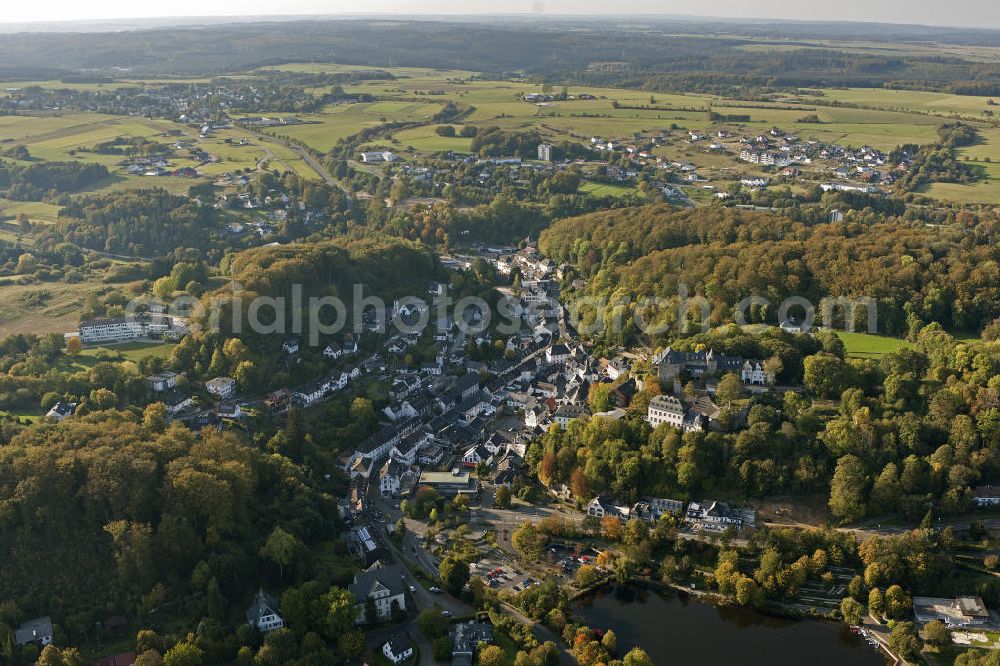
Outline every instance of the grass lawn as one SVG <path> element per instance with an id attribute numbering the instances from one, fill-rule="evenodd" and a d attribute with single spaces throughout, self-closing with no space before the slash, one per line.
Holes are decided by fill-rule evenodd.
<path id="1" fill-rule="evenodd" d="M 639 194 L 638 188 L 623 185 L 600 183 L 589 181 L 584 181 L 580 186 L 579 190 L 593 197 L 604 197 L 609 196 L 616 197 L 620 197 Z"/>
<path id="2" fill-rule="evenodd" d="M 904 339 L 863 333 L 840 331 L 834 331 L 844 343 L 849 357 L 858 358 L 877 358 L 900 349 L 914 347 L 913 343 Z M 952 333 L 957 341 L 971 344 L 979 341 L 979 337 L 965 333 Z"/>
<path id="3" fill-rule="evenodd" d="M 445 99 L 438 102 L 384 101 L 332 106 L 318 114 L 299 114 L 304 124 L 269 128 L 266 133 L 301 141 L 316 151 L 324 153 L 330 150 L 339 140 L 369 127 L 374 127 L 387 122 L 402 121 L 425 121 L 440 111 Z"/>
<path id="4" fill-rule="evenodd" d="M 96 360 L 102 353 L 120 357 L 137 363 L 148 356 L 167 359 L 176 343 L 160 342 L 132 342 L 108 347 L 102 346 L 85 348 L 80 355 L 80 359 L 92 358 Z M 83 362 L 88 365 L 91 363 Z"/>
<path id="5" fill-rule="evenodd" d="M 504 664 L 511 665 L 515 663 L 516 656 L 520 648 L 512 639 L 503 633 L 497 632 L 495 635 L 495 641 L 498 646 L 504 650 Z"/>
<path id="6" fill-rule="evenodd" d="M 470 153 L 471 138 L 457 137 L 443 137 L 436 133 L 436 126 L 424 126 L 394 133 L 393 137 L 399 144 L 402 149 L 420 152 L 434 152 L 453 151 L 457 153 Z"/>
<path id="7" fill-rule="evenodd" d="M 14 201 L 0 198 L 0 217 L 6 217 L 15 218 L 20 214 L 25 214 L 32 223 L 50 224 L 56 221 L 61 207 L 57 205 L 43 202 L 19 201 Z"/>
<path id="8" fill-rule="evenodd" d="M 44 415 L 42 411 L 38 408 L 33 409 L 26 409 L 12 412 L 4 410 L 0 410 L 0 417 L 6 417 L 15 418 L 23 421 L 27 421 L 33 423 L 38 422 Z"/>
<path id="9" fill-rule="evenodd" d="M 923 189 L 923 193 L 939 199 L 969 204 L 1000 204 L 1000 160 L 1000 155 L 992 158 L 991 162 L 977 162 L 973 165 L 978 168 L 984 176 L 983 180 L 971 184 L 949 183 L 933 183 Z M 1000 139 L 991 147 L 1000 154 Z M 974 150 L 975 147 L 964 150 Z"/>
<path id="10" fill-rule="evenodd" d="M 881 109 L 900 110 L 911 110 L 939 114 L 947 114 L 958 113 L 963 115 L 980 117 L 983 111 L 992 109 L 987 104 L 988 97 L 956 95 L 947 93 L 902 90 L 872 89 L 855 89 L 842 89 L 820 90 L 821 97 L 801 96 L 788 96 L 808 103 L 827 104 L 834 101 Z"/>
<path id="11" fill-rule="evenodd" d="M 844 342 L 848 356 L 856 358 L 876 358 L 903 348 L 913 348 L 912 343 L 902 339 L 862 333 L 836 331 L 837 336 Z"/>
<path id="12" fill-rule="evenodd" d="M 63 333 L 76 329 L 81 305 L 89 294 L 106 292 L 109 288 L 101 279 L 102 275 L 90 275 L 83 281 L 71 284 L 64 282 L 44 282 L 22 285 L 11 279 L 0 280 L 3 298 L 0 302 L 0 337 L 21 333 L 45 334 L 50 333 Z"/>

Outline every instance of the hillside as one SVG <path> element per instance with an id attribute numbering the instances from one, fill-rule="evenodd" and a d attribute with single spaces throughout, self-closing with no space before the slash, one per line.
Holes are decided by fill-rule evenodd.
<path id="1" fill-rule="evenodd" d="M 713 307 L 713 325 L 732 320 L 733 306 L 749 295 L 770 298 L 773 307 L 750 311 L 750 319 L 776 323 L 778 302 L 792 296 L 805 297 L 818 307 L 823 297 L 875 298 L 880 333 L 904 334 L 915 316 L 922 323 L 936 322 L 959 329 L 978 329 L 1000 314 L 1000 296 L 995 283 L 1000 270 L 988 214 L 974 229 L 927 227 L 896 218 L 875 224 L 808 224 L 777 215 L 729 209 L 673 211 L 666 207 L 648 206 L 592 214 L 558 221 L 541 235 L 539 248 L 556 262 L 569 262 L 586 282 L 585 295 L 594 297 L 675 298 L 683 284 L 691 294 L 706 295 Z M 673 323 L 674 312 L 667 312 L 665 323 Z M 860 309 L 855 322 L 863 322 L 864 309 Z"/>

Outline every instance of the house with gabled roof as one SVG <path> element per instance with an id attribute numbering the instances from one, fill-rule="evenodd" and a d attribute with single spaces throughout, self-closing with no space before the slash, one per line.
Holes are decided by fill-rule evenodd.
<path id="1" fill-rule="evenodd" d="M 586 509 L 587 515 L 599 518 L 610 516 L 616 517 L 624 521 L 628 519 L 631 510 L 629 506 L 623 505 L 608 497 L 603 495 L 598 495 L 588 504 Z"/>
<path id="2" fill-rule="evenodd" d="M 661 385 L 670 385 L 682 372 L 694 377 L 732 372 L 740 373 L 745 359 L 717 353 L 711 349 L 707 351 L 689 352 L 677 351 L 669 347 L 662 352 L 654 356 L 652 360 L 653 365 L 657 366 Z"/>
<path id="3" fill-rule="evenodd" d="M 586 405 L 564 404 L 559 406 L 552 416 L 552 419 L 563 429 L 567 428 L 570 422 L 586 415 L 588 412 Z"/>
<path id="4" fill-rule="evenodd" d="M 72 415 L 78 403 L 73 403 L 57 401 L 46 414 L 46 417 L 50 418 L 56 421 L 61 421 Z"/>
<path id="5" fill-rule="evenodd" d="M 246 616 L 248 624 L 262 632 L 267 632 L 284 627 L 283 619 L 279 613 L 279 605 L 277 599 L 268 594 L 261 587 L 247 610 Z"/>
<path id="6" fill-rule="evenodd" d="M 470 468 L 475 468 L 482 462 L 489 463 L 492 459 L 492 455 L 483 444 L 478 444 L 470 447 L 463 452 L 462 457 L 462 462 L 465 467 Z"/>
<path id="7" fill-rule="evenodd" d="M 42 646 L 52 643 L 53 629 L 50 617 L 46 616 L 39 618 L 27 621 L 20 626 L 15 630 L 15 646 L 22 646 L 31 643 L 36 643 Z"/>
<path id="8" fill-rule="evenodd" d="M 637 380 L 633 377 L 622 383 L 612 389 L 612 395 L 616 405 L 619 407 L 626 407 L 630 405 L 633 398 L 640 389 Z"/>
<path id="9" fill-rule="evenodd" d="M 399 495 L 405 480 L 408 476 L 412 478 L 414 474 L 409 465 L 394 458 L 390 458 L 382 467 L 379 472 L 380 490 L 383 497 L 393 497 Z"/>
<path id="10" fill-rule="evenodd" d="M 471 666 L 474 657 L 480 644 L 489 644 L 493 642 L 493 626 L 485 622 L 468 621 L 456 624 L 450 632 L 453 644 L 452 659 L 452 666 Z"/>
<path id="11" fill-rule="evenodd" d="M 385 621 L 392 617 L 393 608 L 398 608 L 401 612 L 406 610 L 405 590 L 402 571 L 398 565 L 390 565 L 378 568 L 372 568 L 355 575 L 354 582 L 349 586 L 349 590 L 354 596 L 357 602 L 357 613 L 356 624 L 364 624 L 371 621 Z M 370 619 L 366 615 L 366 610 L 370 601 L 376 617 Z"/>
<path id="12" fill-rule="evenodd" d="M 411 658 L 414 653 L 414 648 L 413 643 L 407 634 L 397 634 L 388 640 L 383 646 L 382 652 L 385 657 L 395 664 L 399 664 Z"/>

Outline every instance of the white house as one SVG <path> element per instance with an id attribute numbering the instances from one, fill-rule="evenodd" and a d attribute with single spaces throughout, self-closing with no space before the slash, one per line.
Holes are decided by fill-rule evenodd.
<path id="1" fill-rule="evenodd" d="M 78 403 L 67 403 L 59 400 L 46 414 L 46 417 L 50 418 L 56 421 L 61 421 L 72 415 Z"/>
<path id="2" fill-rule="evenodd" d="M 283 344 L 283 348 L 286 353 L 290 355 L 293 354 L 298 353 L 300 349 L 300 341 L 296 338 L 290 338 L 285 340 Z"/>
<path id="3" fill-rule="evenodd" d="M 412 642 L 408 636 L 404 634 L 400 634 L 393 637 L 384 644 L 382 651 L 385 657 L 395 664 L 399 664 L 409 659 L 413 656 L 414 650 Z"/>
<path id="4" fill-rule="evenodd" d="M 704 523 L 721 526 L 729 526 L 738 527 L 747 526 L 754 527 L 757 517 L 752 509 L 739 509 L 733 508 L 725 502 L 712 500 L 703 500 L 699 502 L 693 502 L 689 503 L 686 514 L 686 520 L 695 523 Z"/>
<path id="5" fill-rule="evenodd" d="M 806 332 L 806 329 L 803 323 L 792 319 L 788 319 L 780 323 L 780 328 L 786 332 L 794 334 L 800 334 Z"/>
<path id="6" fill-rule="evenodd" d="M 548 409 L 542 404 L 536 404 L 536 405 L 524 411 L 524 421 L 527 428 L 534 428 L 540 426 L 544 421 L 548 415 Z"/>
<path id="7" fill-rule="evenodd" d="M 153 375 L 147 378 L 147 383 L 151 390 L 158 392 L 166 391 L 176 387 L 178 374 L 174 372 L 167 370 Z"/>
<path id="8" fill-rule="evenodd" d="M 587 506 L 587 515 L 598 518 L 603 518 L 607 516 L 611 516 L 616 517 L 624 521 L 628 519 L 630 512 L 630 507 L 618 503 L 604 496 L 599 495 L 592 500 Z"/>
<path id="9" fill-rule="evenodd" d="M 295 397 L 305 406 L 311 405 L 324 398 L 330 389 L 330 387 L 327 381 L 318 380 L 308 383 L 295 390 Z"/>
<path id="10" fill-rule="evenodd" d="M 976 487 L 973 491 L 973 498 L 974 504 L 978 507 L 990 507 L 1000 505 L 1000 486 L 985 485 Z"/>
<path id="11" fill-rule="evenodd" d="M 236 382 L 233 378 L 225 377 L 217 377 L 207 381 L 205 386 L 207 391 L 211 394 L 225 400 L 233 396 L 236 390 Z"/>
<path id="12" fill-rule="evenodd" d="M 403 478 L 409 471 L 408 465 L 391 457 L 382 467 L 379 472 L 380 486 L 380 491 L 383 497 L 392 497 L 399 494 L 400 489 Z"/>
<path id="13" fill-rule="evenodd" d="M 481 443 L 470 447 L 463 452 L 462 457 L 462 461 L 463 465 L 470 468 L 474 468 L 482 462 L 488 462 L 493 458 L 489 452 Z"/>
<path id="14" fill-rule="evenodd" d="M 433 376 L 438 376 L 442 374 L 443 368 L 443 357 L 439 354 L 434 361 L 426 361 L 421 363 L 420 369 L 420 373 Z"/>
<path id="15" fill-rule="evenodd" d="M 681 428 L 683 424 L 685 410 L 680 400 L 673 396 L 667 395 L 657 395 L 651 399 L 647 411 L 647 421 L 654 427 L 664 423 L 669 424 L 677 428 Z"/>
<path id="16" fill-rule="evenodd" d="M 365 163 L 384 162 L 392 162 L 397 160 L 398 158 L 393 152 L 387 151 L 370 151 L 360 153 L 360 160 Z"/>
<path id="17" fill-rule="evenodd" d="M 753 385 L 766 386 L 771 384 L 771 379 L 765 371 L 761 362 L 746 360 L 741 370 L 741 379 L 743 383 Z"/>
<path id="18" fill-rule="evenodd" d="M 248 624 L 262 632 L 267 632 L 284 627 L 283 619 L 279 613 L 279 608 L 277 600 L 262 590 L 260 588 L 246 614 Z"/>
<path id="19" fill-rule="evenodd" d="M 194 406 L 194 402 L 191 396 L 174 389 L 164 395 L 161 399 L 166 408 L 167 413 L 172 416 L 177 414 L 189 408 Z"/>
<path id="20" fill-rule="evenodd" d="M 565 344 L 557 343 L 545 351 L 546 362 L 550 364 L 557 363 L 563 363 L 570 357 L 570 350 Z"/>
<path id="21" fill-rule="evenodd" d="M 133 317 L 121 317 L 105 319 L 93 319 L 80 322 L 78 332 L 82 342 L 86 344 L 97 343 L 118 342 L 137 339 L 143 336 L 143 326 Z"/>
<path id="22" fill-rule="evenodd" d="M 406 418 L 415 418 L 419 414 L 408 401 L 405 400 L 400 402 L 396 402 L 386 406 L 382 411 L 388 419 L 394 422 Z"/>
<path id="23" fill-rule="evenodd" d="M 623 358 L 618 358 L 612 359 L 607 363 L 606 370 L 608 378 L 614 381 L 629 371 L 629 363 Z"/>
<path id="24" fill-rule="evenodd" d="M 405 591 L 402 572 L 398 565 L 391 565 L 382 568 L 372 569 L 356 574 L 353 583 L 349 586 L 349 590 L 358 602 L 356 624 L 362 624 L 373 621 L 383 621 L 392 617 L 393 608 L 398 608 L 400 612 L 406 610 Z M 371 618 L 366 616 L 366 608 L 370 599 L 374 608 L 375 617 Z"/>
<path id="25" fill-rule="evenodd" d="M 558 407 L 553 414 L 553 420 L 558 424 L 560 428 L 564 429 L 568 427 L 569 422 L 581 417 L 587 413 L 586 407 L 582 405 L 565 404 Z"/>

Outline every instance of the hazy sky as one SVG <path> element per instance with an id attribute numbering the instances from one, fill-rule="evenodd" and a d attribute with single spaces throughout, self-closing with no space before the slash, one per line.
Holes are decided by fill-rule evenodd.
<path id="1" fill-rule="evenodd" d="M 656 13 L 741 18 L 777 18 L 803 20 L 841 20 L 1000 28 L 1000 4 L 993 0 L 822 0 L 753 0 L 603 0 L 457 0 L 268 0 L 172 0 L 168 2 L 145 2 L 138 0 L 1 0 L 0 22 L 14 22 L 122 18 L 141 18 L 191 16 L 226 16 L 369 13 L 442 14 L 524 13 L 563 14 Z"/>

